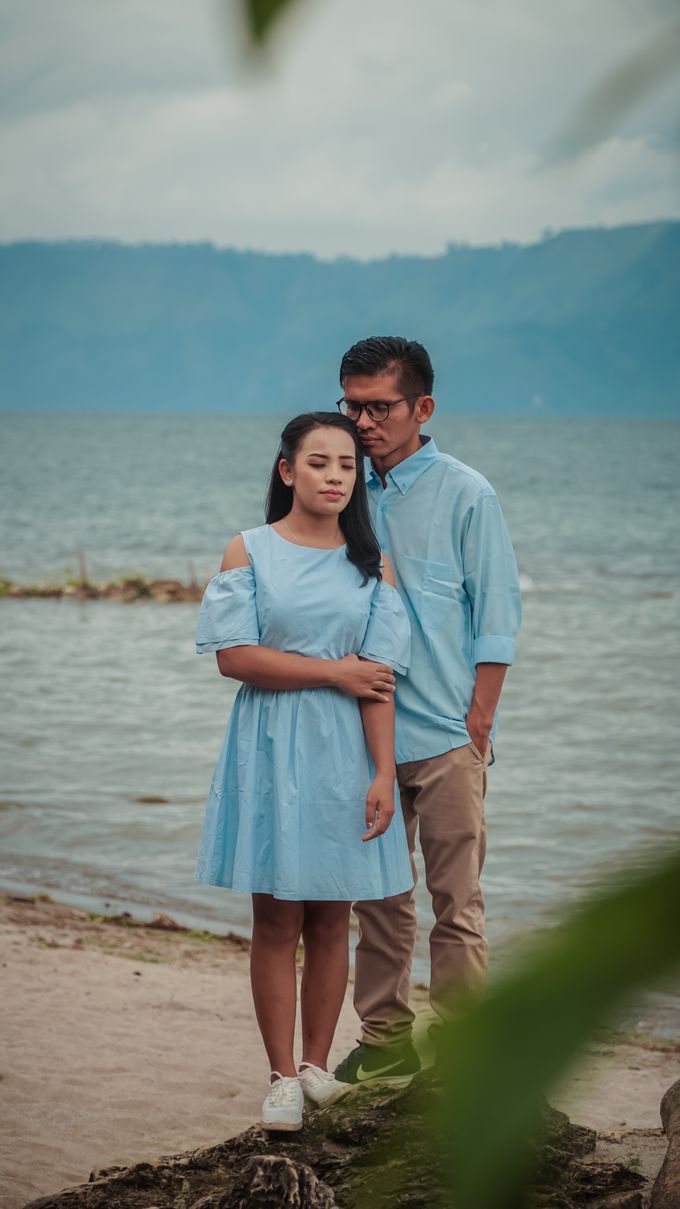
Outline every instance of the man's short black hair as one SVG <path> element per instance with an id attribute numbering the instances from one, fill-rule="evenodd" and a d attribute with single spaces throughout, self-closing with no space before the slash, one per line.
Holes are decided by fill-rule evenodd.
<path id="1" fill-rule="evenodd" d="M 434 373 L 429 354 L 422 344 L 399 337 L 371 337 L 355 343 L 343 356 L 340 368 L 340 382 L 343 386 L 346 378 L 353 375 L 366 375 L 371 376 L 392 371 L 396 373 L 399 389 L 408 396 L 431 395 L 434 381 Z"/>

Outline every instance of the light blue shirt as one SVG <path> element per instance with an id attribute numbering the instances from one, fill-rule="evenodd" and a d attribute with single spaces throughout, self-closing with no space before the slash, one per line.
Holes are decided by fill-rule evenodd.
<path id="1" fill-rule="evenodd" d="M 398 763 L 429 758 L 470 742 L 465 719 L 470 706 L 478 662 L 512 664 L 515 653 L 515 640 L 521 619 L 521 601 L 516 560 L 500 505 L 494 490 L 481 474 L 454 458 L 439 451 L 432 438 L 423 438 L 420 449 L 387 472 L 385 488 L 369 459 L 365 463 L 370 512 L 379 541 L 393 563 L 397 585 L 408 612 L 412 634 L 411 665 L 406 677 L 399 677 L 396 689 L 396 758 Z"/>

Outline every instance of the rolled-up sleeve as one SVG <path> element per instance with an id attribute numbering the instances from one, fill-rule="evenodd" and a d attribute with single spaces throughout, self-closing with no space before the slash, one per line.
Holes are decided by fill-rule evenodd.
<path id="1" fill-rule="evenodd" d="M 218 573 L 207 585 L 199 612 L 196 629 L 196 650 L 198 654 L 217 651 L 233 647 L 259 645 L 260 636 L 256 603 L 256 594 L 253 568 L 249 565 Z"/>
<path id="2" fill-rule="evenodd" d="M 463 542 L 463 561 L 466 591 L 471 602 L 472 616 L 472 655 L 474 664 L 485 662 L 512 664 L 515 656 L 516 637 L 521 623 L 521 600 L 517 564 L 508 531 L 497 496 L 491 491 L 480 495 L 470 511 Z"/>

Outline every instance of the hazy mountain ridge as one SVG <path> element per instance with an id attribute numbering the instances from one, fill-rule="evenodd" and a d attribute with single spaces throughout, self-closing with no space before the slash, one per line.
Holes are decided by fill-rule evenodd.
<path id="1" fill-rule="evenodd" d="M 567 231 L 527 246 L 511 244 L 483 248 L 454 245 L 437 258 L 394 256 L 377 262 L 319 261 L 307 254 L 278 255 L 218 249 L 209 244 L 19 243 L 0 246 L 0 406 L 7 408 L 71 409 L 289 411 L 330 406 L 339 393 L 336 364 L 345 348 L 363 335 L 390 332 L 420 338 L 430 349 L 437 372 L 436 397 L 443 410 L 562 414 L 675 415 L 679 410 L 680 221 Z"/>

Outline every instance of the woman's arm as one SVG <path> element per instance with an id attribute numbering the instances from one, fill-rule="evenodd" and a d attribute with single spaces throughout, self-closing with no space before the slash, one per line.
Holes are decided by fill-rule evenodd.
<path id="1" fill-rule="evenodd" d="M 289 690 L 324 687 L 332 687 L 348 695 L 379 703 L 388 702 L 394 690 L 394 674 L 389 666 L 363 661 L 353 654 L 338 660 L 309 657 L 262 646 L 241 646 L 216 652 L 218 666 L 222 675 L 269 690 Z"/>
<path id="2" fill-rule="evenodd" d="M 391 823 L 394 812 L 394 785 L 396 773 L 394 745 L 394 731 L 395 709 L 393 696 L 384 701 L 360 700 L 360 708 L 367 745 L 375 766 L 375 775 L 366 797 L 366 832 L 362 838 L 368 841 L 385 832 Z"/>
<path id="3" fill-rule="evenodd" d="M 383 701 L 360 700 L 360 708 L 367 745 L 375 767 L 375 775 L 366 797 L 366 823 L 367 831 L 362 838 L 367 841 L 385 832 L 391 823 L 394 813 L 394 784 L 396 776 L 395 753 L 395 699 L 391 696 Z M 395 582 L 391 564 L 384 554 L 383 578 L 394 588 Z"/>
<path id="4" fill-rule="evenodd" d="M 390 700 L 394 687 L 394 673 L 388 666 L 361 660 L 354 654 L 338 660 L 313 658 L 264 646 L 238 646 L 215 652 L 220 674 L 266 689 L 277 690 L 289 690 L 324 687 L 334 687 L 345 694 L 382 703 Z M 227 546 L 220 570 L 227 571 L 250 565 L 242 536 L 238 534 Z"/>

